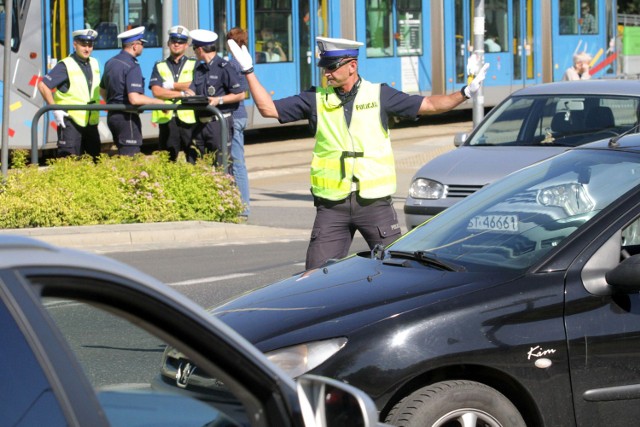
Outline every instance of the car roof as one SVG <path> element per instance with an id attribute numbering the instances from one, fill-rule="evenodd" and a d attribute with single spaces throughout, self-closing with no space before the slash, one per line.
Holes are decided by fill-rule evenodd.
<path id="1" fill-rule="evenodd" d="M 633 96 L 640 97 L 640 82 L 636 80 L 617 80 L 593 79 L 595 80 L 571 81 L 566 81 L 540 84 L 527 87 L 514 92 L 511 96 L 527 96 L 550 95 L 573 95 L 577 94 L 594 95 L 608 95 Z"/>
<path id="2" fill-rule="evenodd" d="M 633 152 L 640 153 L 640 133 L 629 133 L 631 134 L 599 140 L 573 148 L 571 150 L 592 149 L 599 149 L 633 151 Z M 640 129 L 636 129 L 638 132 Z"/>
<path id="3" fill-rule="evenodd" d="M 125 264 L 110 258 L 77 250 L 59 247 L 40 241 L 30 237 L 14 235 L 0 235 L 0 268 L 18 268 L 36 266 L 67 267 L 83 268 L 110 273 L 116 273 L 121 276 L 132 280 L 144 283 L 152 287 L 165 287 L 160 281 Z"/>

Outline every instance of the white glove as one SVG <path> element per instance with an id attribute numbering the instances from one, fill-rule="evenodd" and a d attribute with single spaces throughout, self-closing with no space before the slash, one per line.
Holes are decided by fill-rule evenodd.
<path id="1" fill-rule="evenodd" d="M 479 65 L 479 59 L 477 54 L 476 53 L 472 53 L 468 58 L 467 65 L 467 74 L 470 76 L 475 76 L 477 71 L 478 71 Z"/>
<path id="2" fill-rule="evenodd" d="M 245 44 L 241 49 L 234 40 L 230 39 L 227 42 L 230 50 L 234 57 L 240 65 L 241 69 L 245 72 L 251 70 L 253 67 L 253 60 Z"/>
<path id="3" fill-rule="evenodd" d="M 485 63 L 473 79 L 469 84 L 469 85 L 464 88 L 465 96 L 468 98 L 474 97 L 480 88 L 482 83 L 486 76 L 486 72 L 489 67 L 490 63 Z"/>
<path id="4" fill-rule="evenodd" d="M 66 126 L 64 123 L 64 117 L 66 117 L 70 115 L 66 112 L 62 110 L 53 110 L 53 112 L 54 120 L 57 126 L 62 126 L 60 127 L 66 128 Z"/>
<path id="5" fill-rule="evenodd" d="M 174 88 L 174 82 L 172 81 L 166 81 L 162 83 L 162 87 L 166 89 L 173 90 Z"/>

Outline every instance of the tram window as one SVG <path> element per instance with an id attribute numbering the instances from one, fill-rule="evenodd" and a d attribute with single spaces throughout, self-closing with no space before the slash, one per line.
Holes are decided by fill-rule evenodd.
<path id="1" fill-rule="evenodd" d="M 11 26 L 12 38 L 12 51 L 17 52 L 20 45 L 21 35 L 23 31 L 27 14 L 25 11 L 29 6 L 29 0 L 14 0 L 12 13 L 13 17 Z M 5 6 L 5 0 L 0 0 L 0 43 L 4 46 L 5 36 L 5 25 L 6 21 Z M 19 22 L 18 16 L 23 17 Z"/>
<path id="2" fill-rule="evenodd" d="M 597 0 L 585 0 L 581 1 L 571 0 L 559 0 L 560 10 L 559 24 L 560 34 L 568 35 L 575 34 L 594 34 L 598 33 L 598 22 L 595 14 L 597 14 Z"/>
<path id="3" fill-rule="evenodd" d="M 422 55 L 423 51 L 422 38 L 422 5 L 420 0 L 398 0 L 397 5 L 397 13 L 396 17 L 397 27 L 397 33 L 396 37 L 398 45 L 398 56 L 409 55 Z"/>
<path id="4" fill-rule="evenodd" d="M 256 56 L 255 63 L 288 62 L 291 60 L 292 32 L 292 4 L 291 0 L 257 0 L 255 10 L 256 44 L 255 48 Z"/>
<path id="5" fill-rule="evenodd" d="M 508 51 L 508 11 L 507 0 L 489 0 L 485 8 L 485 20 L 486 24 L 485 43 L 485 51 L 489 53 Z"/>
<path id="6" fill-rule="evenodd" d="M 393 23 L 392 2 L 385 0 L 372 0 L 366 2 L 366 47 L 367 57 L 386 57 L 393 56 L 393 48 L 392 44 L 393 36 Z"/>
<path id="7" fill-rule="evenodd" d="M 115 49 L 119 48 L 117 36 L 121 31 L 140 26 L 145 26 L 144 38 L 147 42 L 146 47 L 157 47 L 161 45 L 162 39 L 162 5 L 161 0 L 131 0 L 127 2 L 123 0 L 84 0 L 85 20 L 85 27 L 95 29 L 98 33 L 98 37 L 94 46 L 95 49 Z M 125 18 L 124 11 L 128 10 Z M 126 17 L 127 21 L 125 26 Z"/>

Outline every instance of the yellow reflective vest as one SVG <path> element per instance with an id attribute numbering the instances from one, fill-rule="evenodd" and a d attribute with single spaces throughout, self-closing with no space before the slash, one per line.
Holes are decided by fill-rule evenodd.
<path id="1" fill-rule="evenodd" d="M 90 89 L 85 75 L 79 65 L 73 57 L 70 56 L 62 60 L 66 67 L 69 81 L 69 88 L 67 92 L 63 92 L 59 90 L 54 92 L 53 97 L 56 104 L 78 105 L 95 104 L 99 104 L 100 100 L 99 84 L 100 80 L 100 74 L 98 61 L 92 57 L 88 58 L 93 76 Z M 84 127 L 88 124 L 97 125 L 99 121 L 99 111 L 73 110 L 69 110 L 68 113 L 71 119 L 79 126 Z"/>
<path id="2" fill-rule="evenodd" d="M 196 64 L 196 60 L 192 58 L 188 58 L 181 70 L 177 82 L 190 82 L 193 78 L 193 71 Z M 154 110 L 152 113 L 152 122 L 161 124 L 169 122 L 173 116 L 174 112 L 172 111 L 168 111 Z M 166 62 L 166 60 L 156 62 L 156 66 L 160 75 L 164 81 L 173 81 L 173 75 Z M 178 117 L 182 122 L 191 124 L 195 123 L 195 114 L 193 110 L 180 110 L 176 112 Z M 165 103 L 171 104 L 175 102 L 171 100 L 165 100 Z M 181 101 L 177 99 L 176 104 L 181 104 Z"/>
<path id="3" fill-rule="evenodd" d="M 316 89 L 316 101 L 318 121 L 316 139 L 311 167 L 311 180 L 312 192 L 315 196 L 334 201 L 345 199 L 353 190 L 352 182 L 358 182 L 360 196 L 367 199 L 374 199 L 388 196 L 396 192 L 396 173 L 389 132 L 385 130 L 380 118 L 380 85 L 362 80 L 357 94 L 354 100 L 351 122 L 347 125 L 340 99 L 332 87 Z"/>

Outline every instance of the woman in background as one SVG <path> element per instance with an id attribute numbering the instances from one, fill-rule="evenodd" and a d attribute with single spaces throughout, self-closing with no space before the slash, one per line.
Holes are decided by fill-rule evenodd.
<path id="1" fill-rule="evenodd" d="M 573 80 L 588 80 L 591 76 L 589 70 L 590 68 L 591 56 L 583 51 L 582 53 L 578 53 L 573 56 L 573 61 L 574 65 L 566 70 L 562 80 L 568 81 Z"/>

